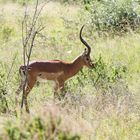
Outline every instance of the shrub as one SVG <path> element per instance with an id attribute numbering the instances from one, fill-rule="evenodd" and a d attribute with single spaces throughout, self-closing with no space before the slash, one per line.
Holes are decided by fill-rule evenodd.
<path id="1" fill-rule="evenodd" d="M 88 71 L 90 72 L 88 74 L 90 80 L 91 80 L 95 87 L 97 87 L 103 89 L 108 89 L 108 87 L 112 84 L 116 83 L 118 80 L 123 79 L 124 79 L 125 74 L 127 71 L 127 67 L 123 65 L 118 65 L 116 66 L 112 64 L 109 64 L 105 62 L 104 61 L 101 55 L 98 60 L 96 62 L 93 69 Z"/>
<path id="2" fill-rule="evenodd" d="M 95 88 L 103 89 L 108 90 L 108 88 L 112 85 L 110 84 L 114 84 L 117 83 L 120 79 L 124 79 L 127 72 L 127 67 L 124 65 L 119 65 L 109 64 L 106 62 L 104 60 L 102 56 L 99 56 L 98 61 L 97 59 L 95 65 L 94 63 L 94 68 L 92 69 L 84 69 L 80 71 L 76 77 L 76 79 L 72 81 L 70 81 L 70 84 L 75 87 L 78 87 L 76 86 L 81 85 L 83 87 L 85 85 L 85 80 L 83 79 L 89 79 L 86 82 L 88 82 L 94 86 L 95 86 Z"/>
<path id="3" fill-rule="evenodd" d="M 115 31 L 124 32 L 131 30 L 129 29 L 133 30 L 137 28 L 140 24 L 140 6 L 138 2 L 139 1 L 131 0 L 116 0 L 112 1 L 108 0 L 95 0 L 90 4 L 90 8 L 88 10 L 90 14 L 90 17 L 91 23 L 95 30 L 100 31 L 108 31 L 117 32 Z"/>
<path id="4" fill-rule="evenodd" d="M 5 137 L 5 139 L 13 140 L 26 139 L 24 140 L 28 139 L 26 140 L 32 139 L 32 140 L 36 139 L 40 140 L 44 139 L 51 140 L 55 139 L 64 140 L 78 140 L 81 138 L 77 135 L 74 135 L 67 131 L 64 131 L 60 126 L 61 121 L 58 116 L 58 118 L 53 118 L 53 116 L 48 116 L 47 119 L 45 117 L 44 119 L 40 117 L 34 117 L 30 119 L 26 120 L 26 121 L 28 122 L 24 123 L 22 121 L 25 121 L 25 120 L 23 120 L 20 122 L 23 124 L 19 124 L 21 125 L 11 122 L 7 122 L 7 124 L 5 124 L 5 134 L 3 134 L 3 137 Z M 20 128 L 23 127 L 24 127 L 24 130 Z"/>
<path id="5" fill-rule="evenodd" d="M 14 32 L 14 29 L 11 27 L 6 25 L 2 25 L 1 29 L 0 30 L 0 37 L 3 38 L 1 39 L 5 41 L 5 42 L 9 40 L 11 36 Z"/>

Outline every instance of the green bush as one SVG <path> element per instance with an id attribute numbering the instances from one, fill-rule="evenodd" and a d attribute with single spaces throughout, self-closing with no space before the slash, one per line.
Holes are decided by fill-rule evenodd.
<path id="1" fill-rule="evenodd" d="M 22 119 L 20 126 L 18 124 L 11 122 L 7 122 L 7 124 L 5 124 L 5 135 L 3 137 L 8 140 L 17 140 L 21 139 L 28 140 L 32 139 L 33 140 L 35 139 L 40 140 L 46 139 L 47 140 L 59 139 L 60 140 L 80 140 L 80 137 L 78 135 L 74 135 L 67 131 L 62 130 L 60 126 L 61 120 L 58 118 L 53 118 L 53 116 L 51 116 L 44 119 L 40 117 L 35 117 L 31 119 L 28 119 L 28 121 L 23 123 L 22 121 L 26 121 Z M 24 132 L 21 127 L 21 124 L 23 128 L 24 126 Z"/>
<path id="2" fill-rule="evenodd" d="M 0 36 L 2 39 L 3 40 L 6 42 L 7 41 L 8 41 L 13 34 L 14 32 L 14 28 L 11 27 L 6 25 L 2 25 L 0 31 Z"/>
<path id="3" fill-rule="evenodd" d="M 94 86 L 101 89 L 105 89 L 107 90 L 110 85 L 116 83 L 118 80 L 123 79 L 124 79 L 127 72 L 127 67 L 124 65 L 118 65 L 110 64 L 106 63 L 102 57 L 103 56 L 100 56 L 94 65 L 94 68 L 92 69 L 85 69 L 81 70 L 77 76 L 76 75 L 76 80 L 74 82 L 73 86 L 75 86 L 79 85 L 83 86 L 85 85 L 84 81 L 86 81 L 83 79 L 88 79 L 88 82 L 92 84 Z"/>
<path id="4" fill-rule="evenodd" d="M 90 14 L 90 17 L 91 23 L 95 30 L 100 31 L 108 31 L 117 32 L 126 32 L 127 31 L 136 29 L 140 24 L 140 6 L 138 1 L 132 0 L 116 0 L 112 1 L 108 0 L 96 0 L 91 3 L 90 2 L 90 6 L 88 10 Z"/>
<path id="5" fill-rule="evenodd" d="M 118 65 L 116 66 L 112 64 L 107 64 L 103 59 L 101 55 L 98 60 L 96 62 L 93 69 L 88 71 L 90 72 L 88 74 L 90 80 L 91 80 L 95 87 L 97 87 L 101 89 L 108 89 L 108 87 L 112 84 L 116 83 L 118 80 L 123 79 L 124 79 L 125 75 L 125 74 L 127 71 L 127 67 L 123 65 Z"/>

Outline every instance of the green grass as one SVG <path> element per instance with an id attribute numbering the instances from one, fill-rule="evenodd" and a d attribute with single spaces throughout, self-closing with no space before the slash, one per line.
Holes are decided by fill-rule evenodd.
<path id="1" fill-rule="evenodd" d="M 85 68 L 66 83 L 66 96 L 67 98 L 61 101 L 53 102 L 53 84 L 50 82 L 42 83 L 38 86 L 35 86 L 28 97 L 29 105 L 31 112 L 30 116 L 23 112 L 21 117 L 19 107 L 16 115 L 15 110 L 15 92 L 19 83 L 18 69 L 21 64 L 23 64 L 22 55 L 21 28 L 21 22 L 24 9 L 21 5 L 10 3 L 12 4 L 1 4 L 0 7 L 0 103 L 0 139 L 8 139 L 12 140 L 25 139 L 51 139 L 55 138 L 73 140 L 81 138 L 83 140 L 139 140 L 140 136 L 140 101 L 139 103 L 140 95 L 140 46 L 140 35 L 137 33 L 128 33 L 123 36 L 107 37 L 99 37 L 95 31 L 95 33 L 89 32 L 92 28 L 87 24 L 85 27 L 83 33 L 84 38 L 88 41 L 92 48 L 91 56 L 94 62 L 96 62 L 96 68 L 92 70 Z M 31 60 L 61 59 L 67 61 L 71 61 L 81 53 L 83 52 L 84 48 L 79 39 L 79 31 L 81 27 L 86 21 L 86 13 L 82 10 L 80 6 L 72 5 L 62 5 L 56 2 L 49 2 L 42 12 L 41 18 L 46 26 L 45 30 L 41 33 L 46 36 L 46 39 L 38 39 L 32 53 Z M 7 80 L 7 74 L 12 66 L 12 70 Z M 5 105 L 7 101 L 8 107 Z M 32 5 L 29 9 L 32 10 Z M 20 95 L 19 100 L 22 99 Z M 4 96 L 3 93 L 7 93 Z"/>

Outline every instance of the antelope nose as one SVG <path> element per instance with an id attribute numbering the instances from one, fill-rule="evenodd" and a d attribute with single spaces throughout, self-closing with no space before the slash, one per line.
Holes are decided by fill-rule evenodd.
<path id="1" fill-rule="evenodd" d="M 94 68 L 95 67 L 95 63 L 91 62 L 91 68 Z"/>

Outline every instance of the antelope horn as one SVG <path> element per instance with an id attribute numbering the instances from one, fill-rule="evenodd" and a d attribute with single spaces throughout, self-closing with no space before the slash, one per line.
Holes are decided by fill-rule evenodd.
<path id="1" fill-rule="evenodd" d="M 87 43 L 82 37 L 82 31 L 85 25 L 84 24 L 81 28 L 80 33 L 80 39 L 82 43 L 86 46 L 88 50 L 87 55 L 90 55 L 91 49 L 91 48 Z"/>

